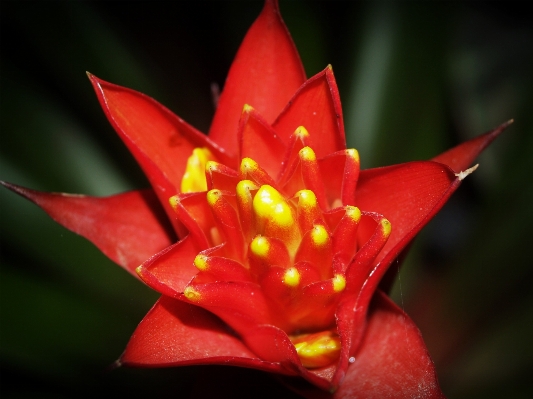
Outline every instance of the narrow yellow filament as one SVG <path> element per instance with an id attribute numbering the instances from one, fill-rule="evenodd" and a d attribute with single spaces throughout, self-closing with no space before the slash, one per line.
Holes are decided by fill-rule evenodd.
<path id="1" fill-rule="evenodd" d="M 215 159 L 208 148 L 195 148 L 187 161 L 186 170 L 182 178 L 181 185 L 181 192 L 186 193 L 203 191 L 207 190 L 207 184 L 205 174 L 206 163 Z"/>

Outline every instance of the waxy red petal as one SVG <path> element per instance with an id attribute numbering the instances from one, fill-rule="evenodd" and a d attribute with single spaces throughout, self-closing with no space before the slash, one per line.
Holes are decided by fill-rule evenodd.
<path id="1" fill-rule="evenodd" d="M 110 122 L 144 171 L 170 218 L 173 212 L 168 204 L 168 198 L 180 192 L 181 180 L 185 171 L 188 158 L 195 147 L 207 147 L 219 161 L 224 162 L 228 160 L 221 150 L 214 145 L 207 137 L 185 122 L 153 99 L 141 93 L 103 81 L 92 75 L 88 75 L 102 107 Z M 176 226 L 180 235 L 184 235 L 185 231 Z"/>
<path id="2" fill-rule="evenodd" d="M 249 107 L 243 111 L 239 124 L 239 128 L 238 132 L 240 149 L 239 154 L 239 158 L 251 158 L 264 168 L 268 174 L 274 177 L 278 175 L 283 162 L 286 146 L 277 136 L 273 129 L 256 110 Z"/>
<path id="3" fill-rule="evenodd" d="M 170 225 L 153 191 L 149 190 L 134 191 L 103 198 L 57 193 L 44 193 L 7 183 L 1 183 L 6 187 L 35 203 L 40 207 L 54 220 L 68 229 L 86 238 L 99 248 L 104 254 L 136 277 L 135 268 L 155 253 L 170 245 L 175 238 Z"/>
<path id="4" fill-rule="evenodd" d="M 155 290 L 168 296 L 176 296 L 177 293 L 181 293 L 192 279 L 198 273 L 198 269 L 193 264 L 194 259 L 199 252 L 195 243 L 188 235 L 183 240 L 167 248 L 153 256 L 145 262 L 137 269 L 137 273 L 146 284 Z"/>
<path id="5" fill-rule="evenodd" d="M 204 284 L 190 284 L 195 293 L 195 297 L 189 302 L 208 310 L 218 316 L 236 331 L 240 334 L 244 334 L 256 325 L 265 324 L 272 324 L 272 318 L 265 298 L 260 286 L 258 284 L 249 282 L 232 282 L 223 281 Z"/>
<path id="6" fill-rule="evenodd" d="M 284 142 L 288 145 L 292 133 L 300 126 L 304 126 L 309 133 L 309 146 L 315 151 L 317 158 L 321 158 L 332 153 L 346 148 L 342 110 L 338 90 L 331 67 L 329 65 L 325 70 L 306 81 L 290 101 L 274 123 L 273 127 Z"/>
<path id="7" fill-rule="evenodd" d="M 305 73 L 298 54 L 290 35 L 280 16 L 277 0 L 267 0 L 261 13 L 246 35 L 239 49 L 228 74 L 209 133 L 210 138 L 228 151 L 231 155 L 236 157 L 238 152 L 238 139 L 235 133 L 238 123 L 244 105 L 248 104 L 255 108 L 269 123 L 273 122 L 294 93 L 305 81 Z"/>
<path id="8" fill-rule="evenodd" d="M 510 120 L 486 133 L 468 141 L 464 142 L 432 159 L 432 161 L 439 162 L 447 165 L 457 173 L 465 170 L 472 166 L 472 164 L 479 154 L 511 124 L 514 120 Z"/>
<path id="9" fill-rule="evenodd" d="M 442 207 L 451 195 L 459 186 L 460 180 L 446 165 L 427 161 L 425 162 L 413 162 L 387 167 L 366 170 L 361 172 L 356 193 L 356 205 L 363 210 L 369 209 L 382 215 L 388 219 L 392 226 L 392 232 L 383 249 L 374 261 L 375 269 L 362 289 L 359 306 L 366 307 L 378 283 L 390 264 L 398 255 L 401 251 Z M 365 229 L 362 223 L 360 230 Z"/>
<path id="10" fill-rule="evenodd" d="M 370 311 L 367 329 L 359 350 L 354 354 L 355 362 L 348 366 L 346 375 L 339 388 L 332 397 L 335 399 L 361 398 L 365 399 L 398 398 L 445 398 L 438 384 L 434 367 L 419 331 L 411 319 L 384 294 L 378 290 Z"/>
<path id="11" fill-rule="evenodd" d="M 157 367 L 206 364 L 219 364 L 249 367 L 274 372 L 282 372 L 280 365 L 263 361 L 251 352 L 241 340 L 229 332 L 225 323 L 209 312 L 197 307 L 163 296 L 159 300 L 141 322 L 132 336 L 124 353 L 119 360 L 120 364 L 150 367 Z"/>

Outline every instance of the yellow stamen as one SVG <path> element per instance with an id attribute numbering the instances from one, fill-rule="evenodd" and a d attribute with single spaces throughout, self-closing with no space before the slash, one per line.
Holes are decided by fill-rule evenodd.
<path id="1" fill-rule="evenodd" d="M 332 280 L 333 282 L 333 287 L 334 291 L 338 293 L 344 290 L 346 285 L 346 281 L 344 276 L 340 274 L 336 274 Z"/>
<path id="2" fill-rule="evenodd" d="M 298 205 L 302 207 L 307 208 L 316 207 L 317 205 L 317 201 L 316 196 L 313 191 L 304 189 L 297 192 L 295 196 L 299 199 Z"/>
<path id="3" fill-rule="evenodd" d="M 202 254 L 200 254 L 196 256 L 193 263 L 194 263 L 195 267 L 202 271 L 206 271 L 208 268 L 208 266 L 207 261 L 208 257 Z"/>
<path id="4" fill-rule="evenodd" d="M 252 241 L 250 245 L 250 249 L 256 256 L 264 258 L 268 255 L 270 248 L 270 244 L 267 238 L 266 238 L 262 236 L 258 235 Z"/>
<path id="5" fill-rule="evenodd" d="M 186 170 L 182 178 L 181 185 L 181 192 L 186 193 L 203 191 L 207 190 L 207 184 L 205 174 L 206 163 L 215 159 L 208 148 L 195 148 L 187 161 Z"/>
<path id="6" fill-rule="evenodd" d="M 279 192 L 269 185 L 263 185 L 256 194 L 253 201 L 253 208 L 255 213 L 260 219 L 267 220 L 282 228 L 285 228 L 294 225 L 294 220 L 292 211 L 289 205 L 283 196 Z"/>
<path id="7" fill-rule="evenodd" d="M 327 230 L 321 225 L 315 225 L 312 230 L 311 233 L 311 237 L 313 241 L 314 244 L 318 246 L 322 246 L 326 244 L 329 240 L 329 236 Z"/>
<path id="8" fill-rule="evenodd" d="M 246 176 L 248 172 L 249 173 L 252 172 L 258 169 L 258 165 L 257 162 L 250 158 L 245 157 L 241 161 L 240 170 L 242 174 Z"/>
<path id="9" fill-rule="evenodd" d="M 346 155 L 352 158 L 358 163 L 360 162 L 360 159 L 358 151 L 355 149 L 346 149 L 345 151 Z"/>
<path id="10" fill-rule="evenodd" d="M 285 271 L 285 273 L 283 277 L 283 283 L 288 286 L 293 287 L 295 287 L 299 285 L 300 281 L 300 274 L 296 268 L 292 267 Z"/>
<path id="11" fill-rule="evenodd" d="M 305 367 L 312 368 L 327 366 L 337 359 L 341 348 L 341 344 L 339 338 L 328 331 L 325 332 L 292 338 L 294 345 L 302 363 Z"/>
<path id="12" fill-rule="evenodd" d="M 316 156 L 314 151 L 309 147 L 303 147 L 299 152 L 299 154 L 300 158 L 306 161 L 314 161 L 316 160 Z"/>
<path id="13" fill-rule="evenodd" d="M 300 137 L 300 138 L 304 138 L 309 136 L 309 134 L 306 128 L 302 126 L 300 126 L 295 130 L 294 135 Z"/>
<path id="14" fill-rule="evenodd" d="M 392 228 L 391 224 L 387 219 L 383 219 L 380 221 L 382 228 L 383 234 L 386 238 L 387 237 L 390 235 Z"/>
<path id="15" fill-rule="evenodd" d="M 196 301 L 200 300 L 201 296 L 201 294 L 192 287 L 190 286 L 189 286 L 185 288 L 184 293 L 185 297 L 191 301 Z"/>
<path id="16" fill-rule="evenodd" d="M 253 111 L 254 109 L 251 105 L 247 104 L 246 103 L 243 107 L 242 113 L 249 113 Z"/>
<path id="17" fill-rule="evenodd" d="M 169 198 L 169 202 L 170 206 L 174 209 L 177 208 L 180 202 L 179 196 L 177 195 L 176 195 Z"/>
<path id="18" fill-rule="evenodd" d="M 240 180 L 236 187 L 236 193 L 239 199 L 241 200 L 243 204 L 247 204 L 251 199 L 251 193 L 250 195 L 251 190 L 257 190 L 258 188 L 255 184 L 255 183 L 250 180 Z"/>
<path id="19" fill-rule="evenodd" d="M 221 195 L 220 191 L 216 189 L 212 189 L 214 190 L 210 190 L 207 194 L 207 200 L 210 206 L 214 206 L 219 199 Z"/>
<path id="20" fill-rule="evenodd" d="M 352 206 L 346 206 L 346 215 L 356 222 L 360 222 L 359 221 L 361 217 L 361 212 L 359 209 L 359 208 Z"/>

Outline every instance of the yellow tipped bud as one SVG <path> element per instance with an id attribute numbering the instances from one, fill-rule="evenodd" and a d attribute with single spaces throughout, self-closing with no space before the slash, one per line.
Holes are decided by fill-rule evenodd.
<path id="1" fill-rule="evenodd" d="M 200 300 L 201 296 L 202 295 L 191 286 L 189 286 L 185 288 L 184 293 L 185 297 L 191 301 L 196 301 Z"/>
<path id="2" fill-rule="evenodd" d="M 290 206 L 282 195 L 274 188 L 268 185 L 263 185 L 256 194 L 253 201 L 253 208 L 256 215 L 264 220 L 268 220 L 278 226 L 282 227 L 291 227 L 294 223 L 294 219 Z"/>
<path id="3" fill-rule="evenodd" d="M 316 156 L 314 151 L 309 147 L 304 147 L 299 151 L 299 155 L 301 159 L 308 161 L 314 161 L 316 160 Z"/>
<path id="4" fill-rule="evenodd" d="M 321 225 L 315 225 L 311 231 L 311 237 L 315 245 L 320 246 L 326 245 L 329 240 L 329 235 L 326 229 Z"/>
<path id="5" fill-rule="evenodd" d="M 196 256 L 193 263 L 194 263 L 195 267 L 199 269 L 201 271 L 206 271 L 208 268 L 207 261 L 208 257 L 202 254 L 200 254 Z"/>
<path id="6" fill-rule="evenodd" d="M 257 162 L 250 158 L 245 157 L 241 161 L 240 170 L 242 174 L 246 175 L 246 174 L 254 171 L 258 169 L 258 166 Z"/>
<path id="7" fill-rule="evenodd" d="M 298 205 L 302 207 L 308 208 L 309 207 L 316 207 L 317 205 L 317 201 L 316 196 L 313 191 L 304 189 L 297 192 L 295 196 L 299 199 Z"/>
<path id="8" fill-rule="evenodd" d="M 333 287 L 334 291 L 338 293 L 344 290 L 346 285 L 346 281 L 344 276 L 341 274 L 336 274 L 332 280 L 333 284 Z"/>
<path id="9" fill-rule="evenodd" d="M 337 359 L 341 348 L 341 344 L 339 338 L 328 331 L 326 332 L 318 333 L 300 337 L 292 338 L 294 345 L 302 363 L 305 367 L 312 368 L 327 366 Z"/>
<path id="10" fill-rule="evenodd" d="M 264 258 L 268 255 L 270 248 L 270 244 L 267 238 L 266 238 L 262 236 L 258 235 L 252 241 L 250 245 L 250 249 L 256 256 Z"/>
<path id="11" fill-rule="evenodd" d="M 359 221 L 361 217 L 361 212 L 359 209 L 359 208 L 352 206 L 346 206 L 346 215 L 356 222 L 360 222 Z"/>
<path id="12" fill-rule="evenodd" d="M 251 105 L 247 104 L 246 103 L 243 107 L 242 113 L 248 113 L 253 111 L 254 109 Z"/>
<path id="13" fill-rule="evenodd" d="M 207 200 L 210 206 L 214 206 L 219 199 L 221 195 L 221 194 L 220 190 L 216 189 L 212 189 L 214 190 L 210 190 L 207 194 Z"/>
<path id="14" fill-rule="evenodd" d="M 214 158 L 208 148 L 195 148 L 187 161 L 186 170 L 182 178 L 181 185 L 181 192 L 186 193 L 203 191 L 207 190 L 207 184 L 205 174 L 206 163 L 213 160 Z"/>
<path id="15" fill-rule="evenodd" d="M 170 197 L 168 201 L 169 201 L 170 206 L 174 209 L 179 205 L 180 201 L 179 196 L 177 195 L 175 196 Z"/>
<path id="16" fill-rule="evenodd" d="M 294 135 L 302 138 L 310 136 L 306 128 L 302 126 L 300 126 L 295 130 Z"/>
<path id="17" fill-rule="evenodd" d="M 300 274 L 296 268 L 292 267 L 285 271 L 285 273 L 283 277 L 283 283 L 288 286 L 293 287 L 295 287 L 299 285 L 300 281 Z"/>
<path id="18" fill-rule="evenodd" d="M 392 228 L 391 224 L 387 219 L 383 219 L 379 222 L 381 223 L 383 233 L 385 237 L 388 237 L 390 235 Z"/>
<path id="19" fill-rule="evenodd" d="M 251 190 L 257 190 L 258 188 L 255 184 L 255 183 L 250 180 L 240 180 L 236 187 L 236 191 L 237 195 L 241 198 L 247 198 Z"/>
<path id="20" fill-rule="evenodd" d="M 358 163 L 360 162 L 360 159 L 358 151 L 355 149 L 346 149 L 345 151 L 346 155 L 352 158 Z"/>

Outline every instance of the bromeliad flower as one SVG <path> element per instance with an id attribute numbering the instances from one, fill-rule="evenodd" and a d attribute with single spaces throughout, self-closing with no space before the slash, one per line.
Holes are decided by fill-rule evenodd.
<path id="1" fill-rule="evenodd" d="M 276 0 L 266 0 L 264 9 L 245 37 L 230 71 L 207 137 L 149 97 L 88 74 L 107 117 L 149 178 L 152 188 L 102 198 L 42 193 L 5 183 L 7 187 L 32 200 L 60 224 L 89 239 L 114 261 L 163 295 L 136 329 L 118 364 L 154 367 L 199 364 L 222 364 L 254 368 L 278 374 L 287 385 L 309 397 L 442 397 L 431 360 L 415 324 L 377 287 L 389 267 L 474 168 L 470 167 L 474 159 L 509 123 L 430 160 L 360 171 L 358 151 L 346 148 L 341 103 L 331 66 L 306 81 L 299 56 L 281 19 Z"/>

